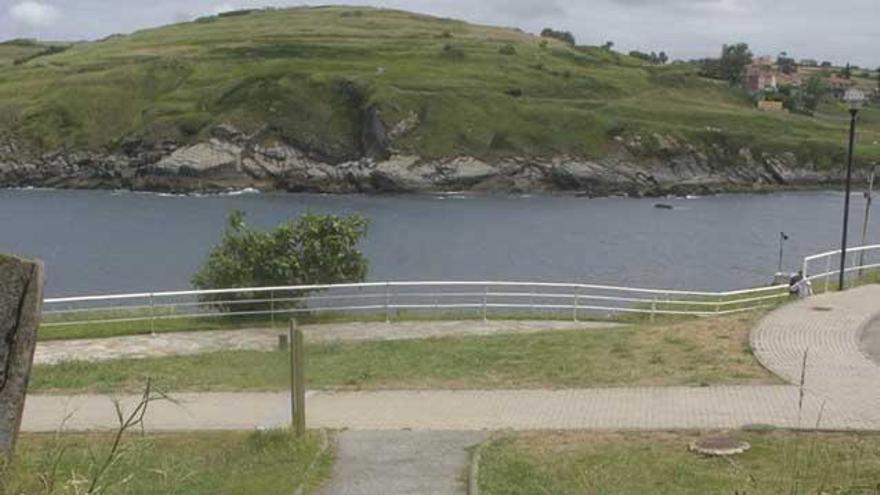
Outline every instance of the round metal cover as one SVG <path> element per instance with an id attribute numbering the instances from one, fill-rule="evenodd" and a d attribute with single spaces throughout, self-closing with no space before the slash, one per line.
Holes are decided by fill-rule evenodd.
<path id="1" fill-rule="evenodd" d="M 716 456 L 730 456 L 742 453 L 750 449 L 750 443 L 727 436 L 719 435 L 700 438 L 690 444 L 690 450 L 701 455 Z"/>

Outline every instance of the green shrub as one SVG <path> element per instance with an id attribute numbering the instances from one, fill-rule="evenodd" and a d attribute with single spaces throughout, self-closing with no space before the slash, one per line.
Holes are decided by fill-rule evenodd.
<path id="1" fill-rule="evenodd" d="M 516 52 L 516 47 L 512 44 L 508 43 L 500 48 L 499 51 L 500 54 L 509 56 L 516 55 L 517 51 Z"/>
<path id="2" fill-rule="evenodd" d="M 441 50 L 441 56 L 451 59 L 458 60 L 465 58 L 465 51 L 461 48 L 452 44 L 446 43 Z"/>
<path id="3" fill-rule="evenodd" d="M 298 221 L 281 224 L 272 231 L 264 232 L 251 228 L 244 223 L 244 212 L 236 211 L 229 215 L 227 228 L 220 243 L 212 249 L 206 262 L 192 278 L 193 286 L 201 290 L 229 288 L 327 284 L 361 282 L 366 278 L 368 261 L 356 247 L 367 232 L 367 220 L 358 215 L 344 217 L 308 213 L 301 216 Z M 246 311 L 265 310 L 266 303 L 237 303 L 243 300 L 262 299 L 261 295 L 238 293 L 203 296 L 202 301 L 213 302 L 215 307 L 222 311 Z M 284 297 L 301 297 L 305 295 L 302 291 L 292 294 L 284 294 Z"/>

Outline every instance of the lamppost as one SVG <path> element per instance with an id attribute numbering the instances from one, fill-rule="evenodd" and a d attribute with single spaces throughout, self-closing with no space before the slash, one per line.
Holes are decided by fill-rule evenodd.
<path id="1" fill-rule="evenodd" d="M 846 92 L 844 99 L 847 103 L 849 107 L 850 117 L 850 127 L 847 168 L 846 176 L 845 199 L 842 242 L 840 262 L 839 285 L 839 290 L 843 291 L 845 287 L 845 277 L 847 246 L 848 224 L 849 218 L 851 187 L 856 121 L 858 113 L 864 103 L 865 97 L 864 93 L 856 88 L 852 88 Z"/>
<path id="2" fill-rule="evenodd" d="M 784 252 L 784 242 L 789 240 L 789 236 L 784 232 L 780 232 L 779 247 L 779 257 L 778 268 L 777 273 L 782 273 L 783 266 Z"/>

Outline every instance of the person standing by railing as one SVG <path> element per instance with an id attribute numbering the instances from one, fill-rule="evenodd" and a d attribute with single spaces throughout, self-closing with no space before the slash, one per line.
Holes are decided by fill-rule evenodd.
<path id="1" fill-rule="evenodd" d="M 801 270 L 790 278 L 789 285 L 789 294 L 796 295 L 801 298 L 805 298 L 810 296 L 813 294 L 811 282 L 804 276 L 804 272 Z"/>

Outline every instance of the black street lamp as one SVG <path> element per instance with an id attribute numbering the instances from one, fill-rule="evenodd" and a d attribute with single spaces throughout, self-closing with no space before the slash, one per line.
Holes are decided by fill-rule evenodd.
<path id="1" fill-rule="evenodd" d="M 845 287 L 845 277 L 847 246 L 847 241 L 849 217 L 852 173 L 855 136 L 855 130 L 857 115 L 865 100 L 865 96 L 863 92 L 853 87 L 845 93 L 844 100 L 848 103 L 850 115 L 850 128 L 845 192 L 845 200 L 842 241 L 839 280 L 839 290 L 843 291 Z"/>

